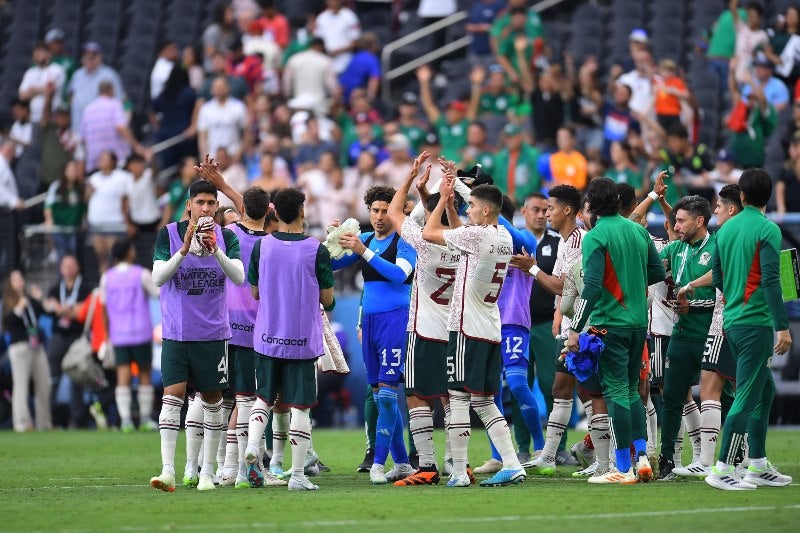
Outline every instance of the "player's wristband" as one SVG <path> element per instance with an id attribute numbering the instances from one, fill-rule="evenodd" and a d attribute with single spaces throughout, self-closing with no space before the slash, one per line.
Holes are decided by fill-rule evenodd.
<path id="1" fill-rule="evenodd" d="M 689 282 L 683 287 L 687 292 L 692 291 L 695 289 L 691 282 Z"/>
<path id="2" fill-rule="evenodd" d="M 368 248 L 367 247 L 363 253 L 362 252 L 362 257 L 365 261 L 370 262 L 373 257 L 375 256 L 375 252 Z"/>
<path id="3" fill-rule="evenodd" d="M 658 194 L 653 191 L 650 191 L 647 196 L 653 201 L 655 202 L 658 201 L 659 196 L 658 195 Z"/>
<path id="4" fill-rule="evenodd" d="M 541 270 L 538 266 L 539 265 L 534 265 L 529 269 L 529 273 L 536 279 L 536 278 L 538 274 Z"/>

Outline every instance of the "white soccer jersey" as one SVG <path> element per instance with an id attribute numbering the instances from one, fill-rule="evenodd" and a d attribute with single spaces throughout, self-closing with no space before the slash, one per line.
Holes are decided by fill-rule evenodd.
<path id="1" fill-rule="evenodd" d="M 652 301 L 649 310 L 649 333 L 653 335 L 670 336 L 674 325 L 674 310 L 663 303 L 669 298 L 669 287 L 667 283 L 662 281 L 648 287 L 648 291 L 652 296 Z M 665 248 L 670 242 L 663 239 L 652 237 L 656 250 L 659 252 Z"/>
<path id="2" fill-rule="evenodd" d="M 417 258 L 412 288 L 407 331 L 413 331 L 420 338 L 447 342 L 449 337 L 447 328 L 449 307 L 453 294 L 453 289 L 461 252 L 454 252 L 447 247 L 425 241 L 422 237 L 422 227 L 410 217 L 406 217 L 401 229 L 402 238 L 416 250 Z"/>
<path id="3" fill-rule="evenodd" d="M 501 339 L 501 321 L 497 302 L 512 253 L 512 239 L 508 231 L 501 225 L 483 226 L 471 225 L 443 231 L 444 239 L 450 249 L 460 251 L 462 256 L 459 262 L 452 301 L 449 312 L 448 331 L 459 331 L 468 337 L 495 343 L 499 343 Z"/>
<path id="4" fill-rule="evenodd" d="M 718 288 L 716 291 L 716 298 L 709 332 L 709 336 L 723 336 L 723 315 L 724 305 L 723 294 Z"/>
<path id="5" fill-rule="evenodd" d="M 555 277 L 565 276 L 565 285 L 564 290 L 572 290 L 575 286 L 574 280 L 566 280 L 574 275 L 574 270 L 577 265 L 582 265 L 582 244 L 584 236 L 587 232 L 582 228 L 576 227 L 571 233 L 566 240 L 561 237 L 557 254 L 556 262 L 554 266 L 552 275 Z M 571 319 L 567 316 L 563 316 L 561 323 L 560 336 L 566 338 L 571 327 Z M 562 300 L 564 296 L 564 291 L 562 291 Z M 568 298 L 573 294 L 567 294 Z"/>

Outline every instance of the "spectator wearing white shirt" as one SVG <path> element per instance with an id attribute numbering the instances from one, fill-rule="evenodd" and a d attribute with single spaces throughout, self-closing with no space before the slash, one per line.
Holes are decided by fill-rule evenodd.
<path id="1" fill-rule="evenodd" d="M 628 86 L 631 91 L 629 106 L 631 110 L 639 114 L 647 115 L 652 114 L 653 106 L 653 77 L 655 70 L 655 66 L 651 52 L 644 46 L 630 49 L 635 68 L 619 77 L 615 82 Z"/>
<path id="2" fill-rule="evenodd" d="M 135 232 L 135 238 L 136 248 L 141 257 L 152 257 L 156 234 L 161 225 L 162 212 L 159 203 L 159 193 L 152 167 L 148 165 L 144 158 L 136 154 L 130 156 L 126 162 L 125 169 L 129 172 L 131 177 L 125 203 L 128 216 L 133 228 L 128 234 Z"/>
<path id="3" fill-rule="evenodd" d="M 334 60 L 334 71 L 338 74 L 344 71 L 349 63 L 361 32 L 360 23 L 355 13 L 349 9 L 343 6 L 343 0 L 326 0 L 327 9 L 320 13 L 316 19 L 315 35 L 323 39 L 325 47 L 328 53 Z"/>
<path id="4" fill-rule="evenodd" d="M 735 71 L 735 78 L 738 84 L 749 82 L 748 75 L 751 70 L 754 52 L 760 47 L 769 47 L 769 37 L 765 30 L 761 28 L 763 13 L 763 9 L 758 2 L 749 2 L 745 7 L 748 19 L 744 21 L 739 17 L 738 6 L 738 0 L 731 0 L 729 6 L 733 19 L 736 36 L 735 41 L 735 56 L 736 60 Z"/>
<path id="5" fill-rule="evenodd" d="M 17 233 L 15 229 L 15 215 L 13 211 L 22 209 L 23 203 L 19 195 L 15 176 L 11 168 L 11 164 L 14 158 L 15 144 L 9 140 L 4 141 L 0 140 L 0 276 L 7 274 L 14 268 L 15 252 L 17 244 Z"/>
<path id="6" fill-rule="evenodd" d="M 44 43 L 38 43 L 33 50 L 33 59 L 34 65 L 27 69 L 20 84 L 18 95 L 21 100 L 29 101 L 31 121 L 38 124 L 42 120 L 43 110 L 48 84 L 52 84 L 55 94 L 60 94 L 65 80 L 65 70 L 59 65 L 51 62 L 51 55 Z M 60 99 L 53 99 L 53 110 L 58 104 Z"/>
<path id="7" fill-rule="evenodd" d="M 198 148 L 200 154 L 215 154 L 221 147 L 226 148 L 235 160 L 239 160 L 241 156 L 245 127 L 247 123 L 247 111 L 243 102 L 235 98 L 229 96 L 229 85 L 226 79 L 219 77 L 213 81 L 211 88 L 213 98 L 209 101 L 204 103 L 200 109 L 197 120 Z"/>
<path id="8" fill-rule="evenodd" d="M 165 41 L 160 48 L 158 56 L 151 72 L 150 81 L 150 89 L 151 99 L 155 100 L 162 92 L 175 63 L 178 59 L 178 48 L 175 42 L 171 41 Z"/>
<path id="9" fill-rule="evenodd" d="M 327 107 L 326 101 L 338 91 L 338 83 L 335 73 L 334 61 L 325 52 L 325 44 L 321 38 L 314 38 L 311 43 L 309 49 L 295 54 L 288 60 L 283 73 L 283 93 L 288 98 L 295 98 L 299 96 L 306 98 L 313 97 L 315 108 L 321 111 Z"/>
<path id="10" fill-rule="evenodd" d="M 105 272 L 109 267 L 111 249 L 116 238 L 124 236 L 127 231 L 133 232 L 134 228 L 131 223 L 126 207 L 126 199 L 131 186 L 131 175 L 126 171 L 117 168 L 117 159 L 114 151 L 106 151 L 99 155 L 98 170 L 89 177 L 86 190 L 88 200 L 87 217 L 92 243 L 98 262 L 100 273 Z"/>
<path id="11" fill-rule="evenodd" d="M 456 0 L 420 0 L 417 13 L 418 17 L 421 18 L 425 25 L 430 25 L 444 18 L 454 14 L 457 10 L 457 4 Z M 446 36 L 446 27 L 439 30 L 432 35 L 432 42 L 434 50 L 440 48 L 445 44 Z"/>
<path id="12" fill-rule="evenodd" d="M 9 137 L 15 144 L 15 156 L 20 157 L 24 151 L 31 143 L 33 136 L 33 125 L 30 119 L 30 110 L 28 102 L 16 98 L 12 103 L 12 115 L 15 120 L 9 131 Z"/>

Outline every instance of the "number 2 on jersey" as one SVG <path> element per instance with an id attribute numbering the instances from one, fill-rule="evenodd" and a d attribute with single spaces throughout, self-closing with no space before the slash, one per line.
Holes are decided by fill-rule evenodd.
<path id="1" fill-rule="evenodd" d="M 450 297 L 443 297 L 443 295 L 454 283 L 456 275 L 456 269 L 452 268 L 440 267 L 435 270 L 436 277 L 442 280 L 442 285 L 430 295 L 431 299 L 436 303 L 444 306 L 448 305 L 450 301 Z"/>
<path id="2" fill-rule="evenodd" d="M 484 297 L 484 302 L 489 303 L 495 303 L 498 299 L 503 283 L 505 277 L 500 275 L 505 272 L 507 267 L 507 263 L 496 263 L 495 267 L 495 271 L 491 281 L 491 283 L 497 285 L 496 291 L 491 292 Z"/>

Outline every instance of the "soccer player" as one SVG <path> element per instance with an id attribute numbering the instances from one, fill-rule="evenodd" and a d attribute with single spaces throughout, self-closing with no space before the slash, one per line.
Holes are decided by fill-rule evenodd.
<path id="1" fill-rule="evenodd" d="M 406 486 L 438 484 L 439 475 L 436 463 L 433 439 L 433 404 L 437 398 L 442 401 L 446 412 L 450 409 L 447 400 L 447 316 L 460 255 L 443 246 L 430 243 L 422 238 L 423 227 L 410 217 L 404 215 L 404 204 L 412 183 L 418 174 L 420 168 L 431 155 L 424 151 L 415 160 L 406 180 L 394 196 L 388 210 L 389 220 L 398 233 L 416 252 L 417 260 L 412 287 L 408 326 L 408 341 L 405 379 L 406 399 L 409 411 L 409 425 L 419 456 L 419 468 L 411 475 L 395 482 L 395 486 Z M 437 193 L 425 198 L 425 212 L 427 217 L 438 203 L 439 197 Z M 416 187 L 422 191 L 428 181 L 431 166 L 429 165 Z M 458 219 L 458 213 L 454 207 L 449 210 L 442 222 Z"/>
<path id="2" fill-rule="evenodd" d="M 360 261 L 364 283 L 362 299 L 362 351 L 368 382 L 371 386 L 378 409 L 374 461 L 370 471 L 370 481 L 374 484 L 382 484 L 404 478 L 413 474 L 404 442 L 403 421 L 397 401 L 397 390 L 403 378 L 407 337 L 406 330 L 409 310 L 411 286 L 416 255 L 412 247 L 401 238 L 387 215 L 389 206 L 396 190 L 385 186 L 373 186 L 365 192 L 364 200 L 368 209 L 373 232 L 363 233 L 359 236 L 349 233 L 341 236 L 339 244 L 354 253 L 332 261 L 334 271 Z M 389 472 L 385 472 L 385 463 L 390 451 L 395 465 Z"/>
<path id="3" fill-rule="evenodd" d="M 725 418 L 733 402 L 733 396 L 729 391 L 730 384 L 735 382 L 736 366 L 727 341 L 723 333 L 723 322 L 724 298 L 722 292 L 717 289 L 714 309 L 703 356 L 700 384 L 701 449 L 698 461 L 694 461 L 686 467 L 676 466 L 673 471 L 677 475 L 686 476 L 705 477 L 710 471 L 712 465 L 721 423 Z M 742 211 L 740 187 L 736 184 L 728 184 L 719 191 L 714 212 L 718 226 L 721 226 L 728 220 Z M 698 287 L 712 286 L 713 273 L 709 271 L 700 278 L 689 282 L 678 290 L 676 297 L 680 303 Z"/>
<path id="4" fill-rule="evenodd" d="M 639 376 L 647 325 L 647 286 L 664 279 L 666 274 L 649 236 L 643 227 L 618 215 L 618 193 L 614 182 L 606 178 L 592 180 L 587 193 L 591 211 L 597 218 L 597 222 L 583 240 L 584 289 L 575 306 L 576 312 L 566 344 L 568 350 L 578 352 L 578 336 L 591 317 L 594 327 L 608 330 L 603 339 L 605 346 L 599 365 L 599 376 L 616 439 L 616 467 L 603 476 L 601 482 L 614 483 L 634 483 L 638 480 L 649 481 L 652 477 L 652 470 L 646 454 L 646 434 L 645 411 L 639 396 Z M 633 443 L 637 459 L 637 473 L 632 469 L 629 445 Z"/>
<path id="5" fill-rule="evenodd" d="M 178 223 L 171 223 L 161 229 L 157 237 L 154 255 L 153 280 L 156 286 L 161 287 L 162 329 L 162 379 L 164 391 L 159 422 L 161 435 L 162 473 L 149 482 L 154 488 L 172 492 L 175 486 L 174 461 L 175 447 L 187 382 L 191 382 L 202 397 L 204 458 L 197 486 L 198 491 L 215 489 L 213 481 L 215 457 L 222 428 L 222 391 L 228 387 L 227 356 L 227 339 L 231 337 L 224 280 L 229 277 L 236 285 L 244 282 L 244 270 L 240 260 L 238 239 L 230 230 L 214 225 L 210 231 L 197 232 L 197 222 L 200 217 L 213 216 L 217 208 L 217 189 L 204 179 L 191 183 L 187 205 L 191 219 Z M 209 254 L 204 257 L 189 253 L 191 241 L 197 237 Z"/>
<path id="6" fill-rule="evenodd" d="M 284 189 L 275 194 L 274 203 L 279 222 L 279 230 L 255 242 L 247 274 L 253 297 L 260 302 L 254 327 L 253 342 L 256 353 L 256 377 L 258 398 L 252 408 L 249 423 L 249 441 L 245 456 L 249 465 L 254 465 L 259 458 L 259 440 L 265 429 L 269 412 L 280 394 L 282 402 L 292 407 L 289 436 L 292 452 L 292 473 L 288 483 L 289 491 L 318 490 L 318 486 L 310 482 L 304 472 L 305 459 L 310 445 L 311 429 L 310 408 L 317 404 L 316 359 L 324 353 L 320 304 L 328 311 L 334 308 L 334 282 L 328 250 L 317 240 L 304 235 L 304 194 L 296 189 Z"/>
<path id="7" fill-rule="evenodd" d="M 765 218 L 764 212 L 772 192 L 772 178 L 762 168 L 747 168 L 739 180 L 743 209 L 741 213 L 727 222 L 717 233 L 717 248 L 712 260 L 714 286 L 722 291 L 727 301 L 723 313 L 723 327 L 736 363 L 737 390 L 734 402 L 726 419 L 718 460 L 705 481 L 713 487 L 725 490 L 745 490 L 763 486 L 785 486 L 792 482 L 792 478 L 778 472 L 766 458 L 766 439 L 771 405 L 775 394 L 775 387 L 769 363 L 773 353 L 782 354 L 788 351 L 792 342 L 781 294 L 778 253 L 781 245 L 781 234 L 777 225 Z M 731 464 L 746 431 L 748 438 L 748 454 L 751 461 L 744 479 L 738 479 Z M 773 347 L 773 327 L 777 332 L 777 339 Z"/>
<path id="8" fill-rule="evenodd" d="M 153 397 L 154 392 L 151 379 L 152 351 L 152 325 L 148 296 L 158 297 L 159 291 L 153 283 L 151 271 L 135 264 L 136 252 L 131 240 L 123 238 L 115 241 L 112 247 L 112 257 L 117 263 L 100 277 L 100 294 L 109 340 L 113 346 L 116 363 L 117 384 L 115 390 L 115 400 L 120 416 L 122 433 L 130 433 L 134 428 L 131 413 L 132 396 L 131 387 L 131 363 L 136 361 L 139 371 L 138 399 L 140 414 L 140 430 L 151 431 L 157 428 L 152 419 Z"/>
<path id="9" fill-rule="evenodd" d="M 690 391 L 692 383 L 698 381 L 706 338 L 710 326 L 714 303 L 714 292 L 710 287 L 696 291 L 696 297 L 689 301 L 686 308 L 679 309 L 676 322 L 673 327 L 664 365 L 663 404 L 661 446 L 659 461 L 659 479 L 666 479 L 674 468 L 675 441 L 679 433 L 685 404 L 690 402 L 697 408 Z M 658 255 L 672 273 L 675 284 L 679 286 L 701 276 L 711 269 L 711 258 L 716 245 L 716 237 L 706 229 L 710 218 L 710 205 L 706 199 L 696 195 L 683 197 L 674 207 L 675 217 L 674 229 L 680 239 L 668 244 Z M 699 432 L 694 435 L 690 431 L 690 439 L 699 438 Z"/>
<path id="10" fill-rule="evenodd" d="M 559 185 L 549 190 L 547 217 L 551 228 L 559 233 L 560 237 L 556 262 L 552 275 L 542 271 L 534 257 L 524 253 L 513 257 L 511 264 L 532 276 L 545 290 L 554 295 L 561 296 L 564 284 L 564 278 L 581 259 L 582 242 L 586 232 L 577 226 L 576 219 L 581 207 L 581 192 L 571 185 Z M 553 387 L 553 408 L 549 415 L 544 446 L 541 453 L 536 456 L 531 463 L 534 473 L 542 475 L 551 476 L 555 473 L 557 449 L 565 433 L 572 411 L 573 397 L 577 381 L 574 376 L 568 372 L 562 361 L 555 360 L 556 374 Z M 562 318 L 559 327 L 562 332 L 570 327 L 570 318 Z M 556 354 L 560 351 L 557 347 Z"/>
<path id="11" fill-rule="evenodd" d="M 470 433 L 469 410 L 471 406 L 479 416 L 501 456 L 504 468 L 488 479 L 481 482 L 481 486 L 498 486 L 523 482 L 526 476 L 515 453 L 508 425 L 493 400 L 500 382 L 501 360 L 500 352 L 501 328 L 500 315 L 497 303 L 512 253 L 512 240 L 507 230 L 497 224 L 503 197 L 496 187 L 484 184 L 471 189 L 467 212 L 470 225 L 446 229 L 440 220 L 448 203 L 452 203 L 456 177 L 451 173 L 441 182 L 439 202 L 430 215 L 423 230 L 423 237 L 426 241 L 447 247 L 461 253 L 448 318 L 449 342 L 447 356 L 449 397 L 451 406 L 450 439 L 453 458 L 453 471 L 447 487 L 463 487 L 471 484 L 467 471 L 467 451 Z M 457 221 L 450 221 L 456 227 Z"/>

